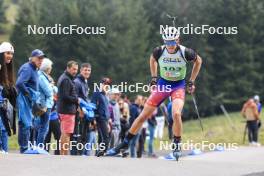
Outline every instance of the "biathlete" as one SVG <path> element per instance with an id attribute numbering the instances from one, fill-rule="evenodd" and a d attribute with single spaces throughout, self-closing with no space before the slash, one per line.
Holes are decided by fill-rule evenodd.
<path id="1" fill-rule="evenodd" d="M 175 160 L 177 160 L 181 155 L 181 147 L 182 125 L 181 113 L 184 105 L 185 97 L 185 87 L 187 92 L 191 94 L 195 91 L 195 81 L 201 67 L 202 61 L 201 57 L 196 53 L 193 49 L 187 48 L 179 44 L 179 34 L 177 30 L 173 27 L 168 27 L 167 30 L 164 30 L 162 37 L 164 41 L 164 45 L 155 48 L 153 52 L 150 57 L 150 62 L 151 80 L 150 85 L 157 87 L 152 92 L 145 105 L 144 108 L 140 114 L 136 119 L 129 130 L 129 131 L 122 143 L 111 149 L 106 152 L 106 156 L 114 156 L 127 150 L 128 149 L 130 140 L 136 135 L 141 128 L 144 122 L 152 115 L 155 110 L 163 101 L 169 97 L 171 97 L 172 102 L 173 132 L 173 146 L 175 146 L 172 152 Z M 189 80 L 185 81 L 187 66 L 188 61 L 193 63 L 192 73 Z M 159 67 L 159 79 L 157 74 Z"/>

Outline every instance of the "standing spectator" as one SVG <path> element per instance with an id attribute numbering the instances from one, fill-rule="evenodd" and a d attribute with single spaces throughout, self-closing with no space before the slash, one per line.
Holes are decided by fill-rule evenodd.
<path id="1" fill-rule="evenodd" d="M 110 112 L 111 126 L 112 131 L 111 132 L 112 136 L 111 141 L 111 148 L 116 146 L 117 145 L 119 141 L 119 137 L 121 129 L 120 118 L 121 120 L 121 115 L 120 108 L 118 102 L 118 98 L 119 100 L 120 93 L 118 89 L 112 89 L 110 92 L 110 97 L 109 108 Z"/>
<path id="2" fill-rule="evenodd" d="M 255 95 L 253 99 L 254 99 L 254 100 L 257 105 L 258 110 L 259 114 L 260 115 L 262 108 L 262 104 L 260 102 L 260 97 L 257 95 Z M 261 119 L 259 119 L 258 124 L 258 128 L 260 128 L 262 124 L 261 121 Z"/>
<path id="3" fill-rule="evenodd" d="M 154 137 L 155 129 L 157 125 L 157 122 L 155 116 L 156 118 L 157 111 L 156 109 L 152 116 L 148 119 L 148 128 L 149 134 L 148 149 L 148 155 L 149 157 L 153 157 L 155 158 L 157 157 L 154 153 L 153 147 L 154 143 Z"/>
<path id="4" fill-rule="evenodd" d="M 100 82 L 100 89 L 95 91 L 92 96 L 91 101 L 93 103 L 96 105 L 95 116 L 97 125 L 98 133 L 98 142 L 99 148 L 96 155 L 98 156 L 102 156 L 107 151 L 110 139 L 109 134 L 110 131 L 108 123 L 109 123 L 110 114 L 109 109 L 109 102 L 107 97 L 106 94 L 109 89 L 109 86 L 111 83 L 112 82 L 110 78 L 106 78 L 105 76 Z"/>
<path id="5" fill-rule="evenodd" d="M 140 158 L 141 158 L 143 153 L 145 153 L 145 143 L 147 130 L 148 126 L 148 122 L 146 120 L 143 124 L 140 134 L 139 139 L 137 153 L 137 157 Z M 145 103 L 147 99 L 147 97 L 143 97 L 143 100 L 140 106 L 141 111 L 143 110 Z"/>
<path id="6" fill-rule="evenodd" d="M 65 72 L 61 75 L 58 81 L 58 97 L 57 108 L 61 122 L 61 139 L 60 137 L 61 145 L 61 155 L 68 155 L 70 141 L 70 137 L 73 132 L 74 132 L 75 116 L 79 102 L 79 101 L 75 86 L 73 81 L 78 71 L 78 63 L 74 61 L 69 61 L 67 64 L 67 68 Z"/>
<path id="7" fill-rule="evenodd" d="M 163 137 L 164 128 L 165 122 L 165 118 L 167 118 L 167 109 L 165 104 L 163 103 L 157 108 L 157 112 L 156 119 L 157 125 L 155 129 L 154 137 L 157 138 L 162 139 Z"/>
<path id="8" fill-rule="evenodd" d="M 51 110 L 51 112 L 49 118 L 49 129 L 45 139 L 45 145 L 47 148 L 48 153 L 50 148 L 49 144 L 51 141 L 51 136 L 53 133 L 54 138 L 56 141 L 56 148 L 54 152 L 55 155 L 60 155 L 59 145 L 59 141 L 61 136 L 61 132 L 60 125 L 59 116 L 57 112 L 57 96 L 58 90 L 53 79 L 50 76 L 50 80 L 52 80 L 53 94 L 54 94 L 53 98 L 54 104 Z"/>
<path id="9" fill-rule="evenodd" d="M 246 118 L 247 122 L 248 134 L 248 138 L 250 145 L 255 146 L 260 146 L 260 143 L 258 143 L 258 125 L 259 115 L 257 106 L 253 99 L 249 99 L 243 106 L 242 111 L 243 112 L 241 112 L 244 118 Z"/>
<path id="10" fill-rule="evenodd" d="M 42 144 L 44 144 L 44 141 L 46 136 L 48 132 L 49 124 L 49 117 L 51 112 L 51 108 L 52 108 L 54 103 L 53 98 L 53 93 L 52 80 L 50 79 L 50 75 L 52 68 L 52 64 L 53 64 L 51 60 L 47 58 L 44 58 L 42 63 L 38 72 L 39 78 L 39 82 L 40 102 L 41 106 L 47 109 L 45 113 L 39 117 L 37 117 L 37 138 L 36 136 L 37 145 Z"/>
<path id="11" fill-rule="evenodd" d="M 140 107 L 143 100 L 143 97 L 141 95 L 137 95 L 135 99 L 134 103 L 131 104 L 130 109 L 130 115 L 129 122 L 130 126 L 131 126 L 140 113 L 141 112 L 141 108 Z M 130 154 L 131 158 L 135 158 L 136 156 L 136 146 L 138 142 L 140 134 L 140 132 L 132 138 L 130 145 Z"/>
<path id="12" fill-rule="evenodd" d="M 11 136 L 12 131 L 14 135 L 16 132 L 16 114 L 14 109 L 16 105 L 16 101 L 17 93 L 14 85 L 15 83 L 14 77 L 14 73 L 13 60 L 14 50 L 13 46 L 9 43 L 7 42 L 3 42 L 0 46 L 0 86 L 1 92 L 0 96 L 2 101 L 5 97 L 8 101 L 9 107 L 12 113 L 8 113 L 8 109 L 1 106 L 0 111 L 0 152 L 1 150 L 6 153 L 8 152 L 8 136 Z"/>
<path id="13" fill-rule="evenodd" d="M 88 63 L 83 63 L 81 66 L 80 70 L 80 74 L 75 78 L 74 82 L 75 84 L 78 97 L 82 99 L 87 102 L 89 102 L 89 98 L 88 95 L 89 93 L 88 80 L 91 74 L 91 65 Z M 74 133 L 72 137 L 72 139 L 78 143 L 84 143 L 84 145 L 87 141 L 87 136 L 89 124 L 89 122 L 87 119 L 83 118 L 81 118 L 82 114 L 82 112 L 77 112 L 76 115 L 75 126 Z M 83 151 L 82 150 L 78 151 L 76 147 L 74 147 L 71 152 L 72 155 L 82 155 L 83 153 Z"/>
<path id="14" fill-rule="evenodd" d="M 28 143 L 30 139 L 30 130 L 32 126 L 32 120 L 33 116 L 32 111 L 32 104 L 36 99 L 36 93 L 38 90 L 38 72 L 37 72 L 40 67 L 45 56 L 45 55 L 41 50 L 37 49 L 36 49 L 32 51 L 31 56 L 29 59 L 29 62 L 26 63 L 21 66 L 18 72 L 18 76 L 16 84 L 18 91 L 17 105 L 18 109 L 18 116 L 19 120 L 18 123 L 19 127 L 18 136 L 18 141 L 20 148 L 20 152 L 23 153 L 28 149 Z"/>

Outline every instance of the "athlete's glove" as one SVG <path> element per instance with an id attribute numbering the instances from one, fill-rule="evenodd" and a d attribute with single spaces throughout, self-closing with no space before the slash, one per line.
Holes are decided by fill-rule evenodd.
<path id="1" fill-rule="evenodd" d="M 151 85 L 149 86 L 157 85 L 157 79 L 159 79 L 155 76 L 151 77 L 151 80 L 149 84 Z"/>
<path id="2" fill-rule="evenodd" d="M 195 86 L 193 81 L 188 81 L 187 84 L 187 92 L 191 94 L 194 93 L 195 89 Z"/>

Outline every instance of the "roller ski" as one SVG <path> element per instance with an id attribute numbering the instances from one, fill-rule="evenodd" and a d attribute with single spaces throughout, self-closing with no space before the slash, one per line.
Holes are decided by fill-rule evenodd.
<path id="1" fill-rule="evenodd" d="M 124 158 L 128 156 L 129 154 L 128 149 L 129 145 L 127 141 L 125 139 L 124 141 L 115 147 L 111 149 L 110 149 L 106 152 L 104 156 L 113 157 L 122 157 Z"/>
<path id="2" fill-rule="evenodd" d="M 175 150 L 174 150 L 172 154 L 173 154 L 174 157 L 177 162 L 179 161 L 179 159 L 182 155 L 180 144 L 176 144 L 177 146 Z"/>
<path id="3" fill-rule="evenodd" d="M 160 157 L 160 159 L 171 161 L 176 161 L 178 162 L 180 157 L 182 156 L 181 148 L 180 145 L 182 144 L 178 143 L 180 144 L 175 144 L 176 147 L 175 148 L 171 153 L 163 157 Z"/>

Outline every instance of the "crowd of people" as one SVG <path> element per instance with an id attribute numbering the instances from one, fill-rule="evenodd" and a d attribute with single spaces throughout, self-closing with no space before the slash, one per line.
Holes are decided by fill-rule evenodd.
<path id="1" fill-rule="evenodd" d="M 88 63 L 78 63 L 72 60 L 68 62 L 65 70 L 56 83 L 51 75 L 53 63 L 41 50 L 37 49 L 33 50 L 28 61 L 19 68 L 17 75 L 17 79 L 15 80 L 13 64 L 14 47 L 9 42 L 3 42 L 0 46 L 1 67 L 0 72 L 1 95 L 0 122 L 0 150 L 3 154 L 8 152 L 8 137 L 16 133 L 16 114 L 18 117 L 18 141 L 20 153 L 24 153 L 31 149 L 29 143 L 39 146 L 41 143 L 49 153 L 53 134 L 56 145 L 54 155 L 84 155 L 88 156 L 102 152 L 104 153 L 110 148 L 116 147 L 125 137 L 134 120 L 138 117 L 144 106 L 147 98 L 139 94 L 131 101 L 116 88 L 111 88 L 112 79 L 104 76 L 100 81 L 98 90 L 90 91 L 89 85 L 89 81 L 92 70 L 92 66 Z M 130 145 L 130 157 L 141 157 L 145 153 L 150 157 L 156 157 L 154 150 L 154 138 L 158 138 L 162 139 L 164 129 L 165 121 L 168 117 L 167 107 L 163 103 L 153 114 L 133 139 Z M 82 107 L 85 103 L 94 105 L 93 113 L 88 115 Z M 148 147 L 146 152 L 144 147 L 146 139 L 148 139 Z M 104 148 L 98 147 L 94 150 L 92 149 L 95 144 L 100 147 L 102 143 Z M 78 144 L 83 144 L 84 148 L 77 148 Z"/>

